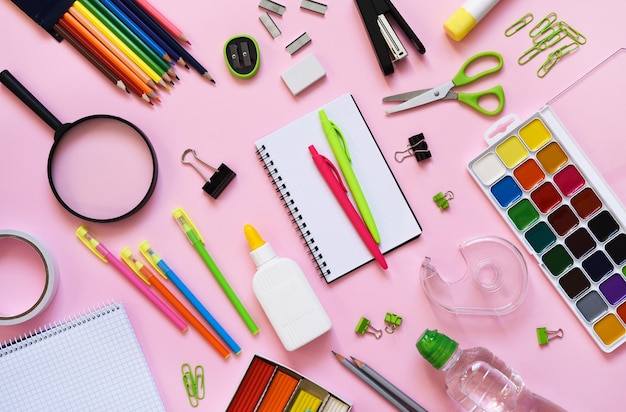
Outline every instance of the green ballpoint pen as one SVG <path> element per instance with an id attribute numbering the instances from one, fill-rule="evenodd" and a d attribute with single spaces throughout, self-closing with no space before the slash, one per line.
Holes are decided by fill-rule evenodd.
<path id="1" fill-rule="evenodd" d="M 258 327 L 224 276 L 209 254 L 204 245 L 204 241 L 195 227 L 193 223 L 182 208 L 177 208 L 172 213 L 174 218 L 190 241 L 232 304 L 248 328 L 253 334 L 257 334 L 259 330 Z"/>
<path id="2" fill-rule="evenodd" d="M 355 201 L 360 214 L 376 243 L 380 243 L 380 236 L 372 214 L 351 164 L 351 159 L 345 139 L 341 131 L 337 125 L 328 118 L 324 110 L 319 110 L 319 115 L 324 132 L 340 168 Z"/>

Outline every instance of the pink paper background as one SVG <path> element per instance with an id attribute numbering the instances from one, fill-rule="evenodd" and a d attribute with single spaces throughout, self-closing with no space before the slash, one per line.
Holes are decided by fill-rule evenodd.
<path id="1" fill-rule="evenodd" d="M 0 3 L 1 67 L 11 70 L 62 122 L 97 113 L 119 115 L 138 125 L 153 141 L 160 163 L 158 187 L 148 205 L 134 217 L 114 224 L 87 224 L 88 228 L 115 253 L 128 246 L 135 250 L 141 241 L 148 239 L 241 345 L 243 353 L 223 361 L 193 329 L 183 336 L 111 267 L 94 257 L 73 234 L 83 222 L 65 212 L 51 195 L 46 176 L 46 160 L 52 140 L 49 127 L 1 86 L 0 180 L 1 190 L 0 228 L 30 232 L 48 245 L 59 267 L 60 289 L 48 309 L 28 323 L 0 328 L 0 342 L 111 299 L 124 302 L 168 411 L 191 411 L 181 380 L 180 364 L 203 365 L 207 376 L 207 395 L 199 409 L 217 411 L 225 409 L 254 352 L 283 363 L 353 403 L 355 412 L 390 410 L 389 404 L 343 368 L 331 355 L 331 350 L 366 361 L 429 410 L 455 410 L 445 392 L 443 375 L 424 362 L 414 344 L 425 328 L 438 329 L 468 347 L 486 345 L 518 371 L 533 390 L 571 410 L 620 410 L 624 349 L 605 355 L 592 341 L 538 267 L 468 175 L 465 164 L 486 147 L 481 134 L 496 120 L 452 101 L 390 116 L 385 115 L 382 96 L 447 82 L 466 58 L 479 51 L 496 50 L 506 58 L 503 71 L 467 89 L 475 90 L 501 83 L 507 93 L 504 114 L 530 115 L 623 44 L 622 21 L 626 5 L 618 1 L 501 1 L 461 43 L 447 39 L 441 25 L 462 2 L 397 1 L 393 2 L 423 42 L 428 52 L 421 56 L 405 41 L 409 54 L 392 76 L 383 77 L 353 1 L 329 2 L 325 17 L 300 9 L 298 0 L 283 0 L 287 10 L 283 17 L 272 16 L 283 34 L 273 40 L 258 19 L 262 12 L 255 1 L 156 1 L 152 3 L 181 27 L 193 45 L 187 49 L 206 67 L 217 82 L 214 86 L 194 72 L 176 67 L 180 80 L 155 108 L 115 88 L 68 44 L 56 42 L 9 1 Z M 319 278 L 255 156 L 253 141 L 346 92 L 352 93 L 424 230 L 421 238 L 387 255 L 390 268 L 384 273 L 373 263 L 328 286 Z M 419 265 L 427 254 L 442 274 L 452 280 L 466 270 L 457 246 L 470 237 L 496 234 L 519 246 L 529 266 L 528 297 L 517 311 L 500 318 L 452 316 L 431 305 L 419 284 Z M 252 293 L 250 278 L 255 271 L 243 233 L 243 224 L 252 223 L 279 254 L 299 262 L 334 323 L 331 332 L 293 353 L 284 350 Z M 587 37 L 587 44 L 560 61 L 543 80 L 534 73 L 546 56 L 545 52 L 526 65 L 517 65 L 517 58 L 531 45 L 527 28 L 510 38 L 502 32 L 525 13 L 534 13 L 534 24 L 552 11 Z M 208 249 L 260 327 L 260 334 L 252 337 L 170 215 L 176 207 L 184 207 L 201 231 Z M 229 74 L 221 51 L 227 38 L 244 32 L 257 39 L 261 53 L 261 68 L 255 77 L 244 81 Z M 202 179 L 191 169 L 180 165 L 180 155 L 188 146 L 212 164 L 227 163 L 238 175 L 217 201 L 201 191 Z M 327 71 L 327 77 L 294 98 L 280 79 L 280 74 L 313 52 Z M 386 311 L 403 316 L 403 325 L 392 335 L 385 334 L 382 339 L 354 334 L 354 327 L 362 315 L 381 329 Z M 393 153 L 406 147 L 408 137 L 423 132 L 434 158 L 418 165 L 413 158 L 396 164 Z M 565 338 L 539 348 L 534 329 L 544 326 L 565 331 Z M 283 48 L 305 30 L 313 42 L 291 57 Z M 455 193 L 450 208 L 442 213 L 432 201 L 433 194 L 450 190 Z M 0 279 L 16 274 L 0 273 Z"/>

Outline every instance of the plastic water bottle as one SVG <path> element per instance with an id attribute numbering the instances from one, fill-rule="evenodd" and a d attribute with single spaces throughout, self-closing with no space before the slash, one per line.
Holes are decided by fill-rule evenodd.
<path id="1" fill-rule="evenodd" d="M 509 411 L 522 412 L 562 412 L 566 410 L 552 402 L 534 393 L 527 388 L 519 374 L 494 355 L 491 351 L 483 347 L 479 347 L 468 349 L 461 349 L 457 342 L 435 330 L 426 330 L 416 344 L 418 350 L 423 357 L 436 368 L 444 372 L 446 381 L 447 393 L 453 399 L 464 409 L 468 411 L 478 411 L 501 412 Z"/>

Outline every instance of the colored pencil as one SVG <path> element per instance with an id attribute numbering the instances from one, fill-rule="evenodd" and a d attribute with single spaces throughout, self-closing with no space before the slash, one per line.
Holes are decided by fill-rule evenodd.
<path id="1" fill-rule="evenodd" d="M 411 412 L 411 410 L 404 405 L 397 399 L 381 387 L 371 378 L 362 371 L 356 366 L 347 359 L 341 355 L 333 351 L 332 352 L 333 354 L 340 363 L 347 369 L 364 382 L 380 395 L 384 398 L 401 412 Z"/>
<path id="2" fill-rule="evenodd" d="M 168 63 L 162 59 L 140 39 L 125 25 L 103 5 L 97 1 L 89 0 L 80 0 L 81 4 L 97 18 L 131 50 L 167 82 L 173 84 L 169 76 L 171 68 Z"/>
<path id="3" fill-rule="evenodd" d="M 112 65 L 108 65 L 101 61 L 85 47 L 73 36 L 57 23 L 53 27 L 54 31 L 58 33 L 61 37 L 69 43 L 84 57 L 88 60 L 117 87 L 129 93 L 130 92 L 121 78 L 118 72 L 116 67 Z"/>
<path id="4" fill-rule="evenodd" d="M 137 24 L 132 20 L 130 16 L 125 13 L 117 6 L 109 0 L 100 0 L 101 4 L 108 9 L 123 23 L 140 38 L 144 41 L 145 44 L 164 60 L 169 63 L 174 63 L 172 59 L 168 54 L 165 49 L 158 44 L 156 40 L 152 37 Z"/>
<path id="5" fill-rule="evenodd" d="M 149 102 L 152 99 L 160 101 L 153 90 L 115 55 L 78 21 L 70 13 L 65 13 L 64 17 L 59 20 L 59 24 L 69 31 L 86 46 L 91 45 L 95 51 L 93 53 L 97 55 L 102 55 L 101 60 L 107 60 L 117 67 L 124 75 L 125 82 L 128 88 L 143 99 Z"/>
<path id="6" fill-rule="evenodd" d="M 417 412 L 428 412 L 424 408 L 388 380 L 368 365 L 365 363 L 353 357 L 351 357 L 355 365 L 367 375 L 374 380 L 377 384 L 403 402 L 408 406 Z"/>
<path id="7" fill-rule="evenodd" d="M 181 41 L 191 44 L 181 30 L 158 10 L 146 0 L 135 0 L 137 4 L 141 7 L 158 22 L 174 37 Z"/>
<path id="8" fill-rule="evenodd" d="M 215 82 L 206 69 L 189 53 L 164 29 L 150 16 L 132 0 L 121 0 L 145 23 L 171 47 L 182 57 L 184 58 L 186 62 L 203 76 L 210 80 L 213 84 Z"/>
<path id="9" fill-rule="evenodd" d="M 144 71 L 127 56 L 87 19 L 72 6 L 67 13 L 65 13 L 63 18 L 69 21 L 75 21 L 93 36 L 100 43 L 113 54 L 145 84 L 155 90 L 157 87 L 155 83 Z"/>
<path id="10" fill-rule="evenodd" d="M 75 1 L 69 12 L 85 25 L 85 21 L 81 21 L 80 16 L 85 20 L 91 23 L 91 25 L 120 50 L 134 63 L 155 83 L 169 90 L 169 88 L 163 79 L 138 56 L 116 36 L 79 1 Z"/>
<path id="11" fill-rule="evenodd" d="M 101 0 L 106 6 L 114 12 L 116 8 L 130 19 L 165 51 L 172 60 L 188 68 L 189 68 L 181 56 L 164 40 L 156 33 L 132 10 L 121 0 Z"/>

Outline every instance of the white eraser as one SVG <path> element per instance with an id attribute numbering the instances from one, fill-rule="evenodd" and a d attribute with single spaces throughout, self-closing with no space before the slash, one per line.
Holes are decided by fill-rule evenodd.
<path id="1" fill-rule="evenodd" d="M 294 96 L 298 94 L 311 85 L 326 75 L 326 72 L 314 55 L 311 54 L 292 67 L 281 74 L 283 80 Z"/>

